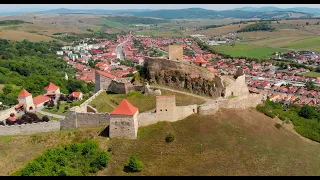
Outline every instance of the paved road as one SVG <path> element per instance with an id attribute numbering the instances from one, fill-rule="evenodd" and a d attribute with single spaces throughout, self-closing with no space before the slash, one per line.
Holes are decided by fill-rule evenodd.
<path id="1" fill-rule="evenodd" d="M 154 88 L 166 90 L 176 92 L 187 95 L 192 96 L 197 98 L 202 99 L 206 101 L 206 103 L 211 103 L 216 101 L 216 100 L 209 98 L 205 97 L 190 93 L 178 90 L 176 90 L 169 88 L 158 86 L 150 85 L 150 88 Z"/>
<path id="2" fill-rule="evenodd" d="M 124 41 L 124 42 L 118 45 L 116 49 L 117 49 L 117 58 L 121 59 L 119 60 L 124 60 L 124 57 L 122 49 L 124 45 L 127 41 Z"/>
<path id="3" fill-rule="evenodd" d="M 56 118 L 63 119 L 65 118 L 65 116 L 54 114 L 40 110 L 36 110 L 36 112 L 38 112 L 44 115 L 51 116 Z"/>

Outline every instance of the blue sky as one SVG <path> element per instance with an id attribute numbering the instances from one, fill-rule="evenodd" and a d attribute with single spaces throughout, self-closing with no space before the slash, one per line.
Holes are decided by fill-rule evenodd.
<path id="1" fill-rule="evenodd" d="M 193 8 L 197 7 L 201 8 L 217 10 L 224 10 L 250 6 L 251 7 L 256 7 L 273 6 L 281 8 L 302 7 L 307 7 L 320 8 L 320 4 L 1 4 L 0 9 L 1 12 L 13 11 L 23 9 L 35 10 L 46 9 L 68 8 L 69 9 L 174 9 Z"/>

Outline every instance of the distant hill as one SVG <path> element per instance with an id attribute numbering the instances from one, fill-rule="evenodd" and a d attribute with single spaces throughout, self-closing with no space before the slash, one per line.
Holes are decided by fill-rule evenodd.
<path id="1" fill-rule="evenodd" d="M 122 10 L 112 10 L 94 9 L 90 10 L 72 9 L 61 8 L 59 9 L 55 9 L 51 10 L 41 11 L 39 13 L 47 14 L 51 13 L 60 14 L 122 14 L 134 12 L 145 12 L 152 11 L 154 10 L 146 9 L 140 9 Z"/>
<path id="2" fill-rule="evenodd" d="M 299 7 L 293 8 L 283 8 L 285 9 L 270 6 L 268 7 L 262 7 L 258 8 L 254 7 L 247 7 L 232 9 L 235 10 L 239 10 L 253 12 L 266 12 L 275 11 L 279 11 L 284 12 L 282 11 L 291 12 L 298 12 L 312 14 L 320 14 L 320 9 L 318 8 Z"/>
<path id="3" fill-rule="evenodd" d="M 178 19 L 199 18 L 261 18 L 265 19 L 282 18 L 289 18 L 291 13 L 293 12 L 276 12 L 272 13 L 268 12 L 256 12 L 240 10 L 230 10 L 218 11 L 210 10 L 199 8 L 191 8 L 189 9 L 165 10 L 159 10 L 144 12 L 132 12 L 131 14 L 138 16 L 149 17 L 154 17 L 168 19 Z M 304 16 L 307 17 L 311 17 L 311 15 L 309 14 L 304 13 L 303 17 Z"/>
<path id="4" fill-rule="evenodd" d="M 248 7 L 243 8 L 228 10 L 218 11 L 205 9 L 201 8 L 177 9 L 156 10 L 144 9 L 113 10 L 95 9 L 87 10 L 81 9 L 68 9 L 64 8 L 49 10 L 42 11 L 38 11 L 38 13 L 49 14 L 95 14 L 118 15 L 131 15 L 141 17 L 150 17 L 166 19 L 193 19 L 197 18 L 206 19 L 231 18 L 260 18 L 264 19 L 285 18 L 290 18 L 296 11 L 295 18 L 303 17 L 307 18 L 312 16 L 311 10 L 309 13 L 310 7 L 308 10 L 303 8 L 279 9 L 281 8 L 271 7 L 256 8 Z M 320 9 L 314 8 L 312 12 L 320 13 Z M 300 14 L 296 13 L 299 11 Z"/>
<path id="5" fill-rule="evenodd" d="M 124 24 L 152 24 L 165 23 L 170 22 L 170 20 L 164 19 L 160 19 L 144 17 L 128 16 L 110 16 L 106 19 Z"/>

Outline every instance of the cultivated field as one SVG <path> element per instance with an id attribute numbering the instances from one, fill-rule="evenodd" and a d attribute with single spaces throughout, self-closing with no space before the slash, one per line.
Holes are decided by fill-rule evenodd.
<path id="1" fill-rule="evenodd" d="M 247 24 L 234 24 L 220 27 L 216 28 L 210 28 L 206 30 L 196 31 L 197 34 L 201 34 L 209 36 L 214 36 L 221 35 L 233 32 L 235 32 L 245 27 L 250 24 L 254 24 L 251 22 Z"/>
<path id="2" fill-rule="evenodd" d="M 14 30 L 6 30 L 4 31 L 0 31 L 0 38 L 5 39 L 17 41 L 21 41 L 25 39 L 29 40 L 30 41 L 36 42 L 45 41 L 49 41 L 56 40 L 52 38 L 47 36 L 35 34 L 36 33 L 31 33 L 22 31 Z"/>
<path id="3" fill-rule="evenodd" d="M 156 106 L 156 97 L 153 95 L 144 95 L 140 92 L 134 91 L 127 94 L 112 94 L 102 93 L 97 97 L 89 104 L 96 108 L 97 108 L 98 112 L 110 112 L 125 98 L 133 105 L 139 108 L 139 112 L 142 112 L 154 109 Z M 192 97 L 179 93 L 177 93 L 169 91 L 161 90 L 162 95 L 175 95 L 176 97 L 176 105 L 178 106 L 182 106 L 194 104 L 200 104 L 204 103 L 204 101 L 200 99 Z"/>
<path id="4" fill-rule="evenodd" d="M 318 77 L 320 77 L 320 73 L 316 72 L 304 72 L 306 73 L 301 73 L 305 76 Z"/>
<path id="5" fill-rule="evenodd" d="M 96 139 L 104 150 L 111 149 L 111 160 L 108 168 L 100 172 L 99 175 L 218 175 L 320 175 L 320 159 L 319 155 L 320 147 L 318 143 L 307 141 L 289 130 L 274 128 L 275 121 L 253 109 L 235 110 L 220 110 L 216 115 L 208 116 L 193 115 L 183 120 L 173 123 L 163 122 L 138 129 L 138 140 L 120 139 L 108 139 L 104 131 L 105 127 L 96 127 L 50 133 L 12 137 L 0 137 L 0 175 L 9 175 L 26 165 L 28 161 L 40 154 L 46 149 L 72 142 L 78 142 L 85 138 Z M 139 173 L 124 173 L 124 166 L 129 160 L 131 154 L 136 155 L 145 165 L 143 170 Z M 167 132 L 175 133 L 175 141 L 169 144 L 164 141 Z"/>
<path id="6" fill-rule="evenodd" d="M 226 45 L 212 46 L 216 51 L 233 56 L 233 57 L 242 56 L 256 58 L 263 59 L 267 59 L 269 56 L 270 55 L 275 52 L 286 52 L 286 50 L 282 49 L 273 48 L 265 47 L 254 46 L 245 44 L 237 43 L 233 46 L 229 45 Z"/>
<path id="7" fill-rule="evenodd" d="M 279 21 L 279 24 L 274 20 L 271 24 L 272 27 L 275 27 L 275 30 L 271 32 L 267 31 L 263 31 L 249 32 L 239 33 L 238 36 L 246 38 L 241 42 L 247 43 L 251 45 L 266 46 L 276 48 L 282 48 L 292 50 L 307 50 L 311 51 L 320 52 L 320 42 L 319 44 L 320 36 L 319 38 L 320 32 L 320 25 L 315 25 L 319 20 L 305 19 L 307 20 L 291 20 Z M 308 21 L 311 25 L 305 25 Z"/>

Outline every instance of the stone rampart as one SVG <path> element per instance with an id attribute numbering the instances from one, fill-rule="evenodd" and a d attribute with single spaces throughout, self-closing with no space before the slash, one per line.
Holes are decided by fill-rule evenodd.
<path id="1" fill-rule="evenodd" d="M 0 136 L 5 136 L 22 135 L 26 135 L 44 132 L 48 132 L 59 131 L 60 129 L 60 121 L 56 121 L 52 120 L 48 122 L 42 122 L 29 124 L 25 124 L 17 125 L 19 124 L 12 125 L 0 126 Z"/>

